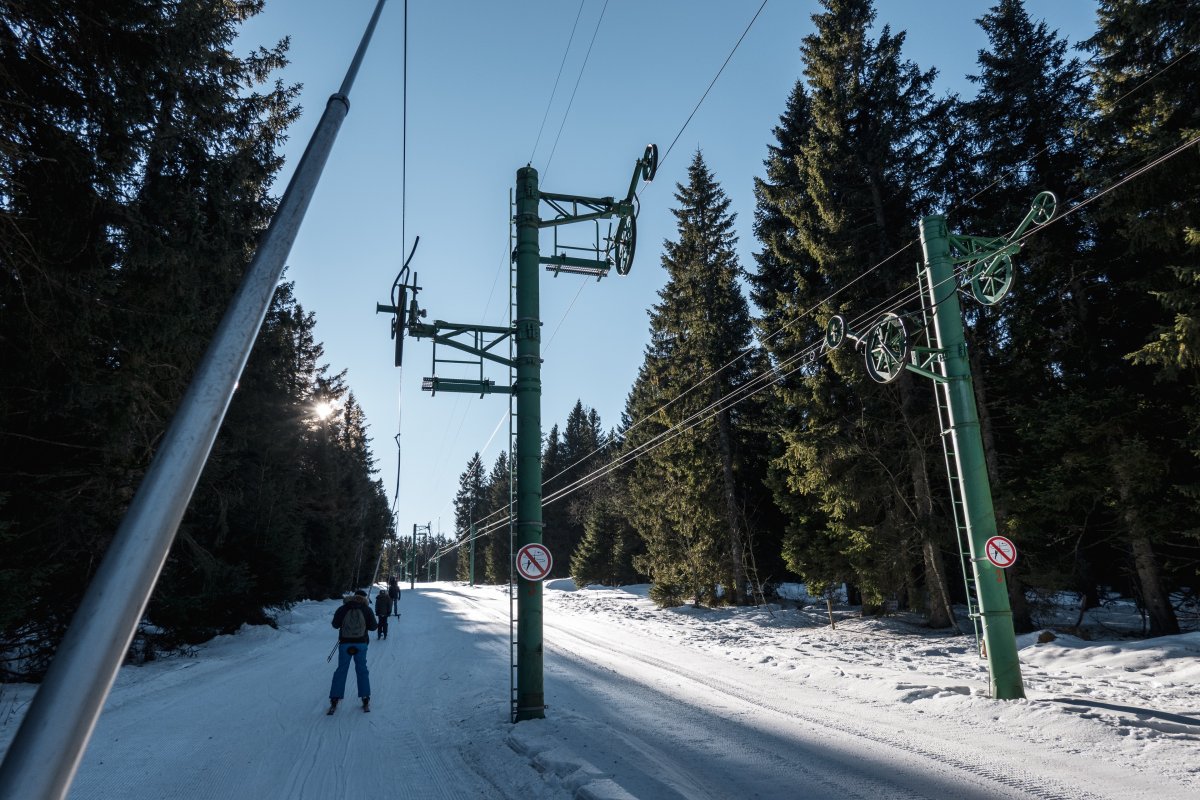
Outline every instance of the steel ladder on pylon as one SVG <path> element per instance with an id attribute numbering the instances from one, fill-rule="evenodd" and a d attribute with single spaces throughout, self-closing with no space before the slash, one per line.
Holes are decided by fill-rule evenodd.
<path id="1" fill-rule="evenodd" d="M 514 574 L 516 532 L 515 515 L 516 493 L 516 466 L 515 461 L 517 429 L 516 372 L 516 347 L 515 334 L 509 336 L 509 359 L 511 364 L 509 374 L 509 420 L 508 453 L 509 481 L 508 514 L 509 551 L 510 665 L 510 722 L 516 723 L 519 707 L 518 663 L 519 657 L 517 627 L 518 605 L 518 588 Z M 514 249 L 515 200 L 510 189 L 510 212 L 509 271 L 510 276 L 509 325 L 511 329 L 517 316 L 517 261 Z"/>
<path id="2" fill-rule="evenodd" d="M 940 438 L 946 466 L 956 535 L 965 587 L 968 615 L 973 627 L 977 650 L 981 642 L 981 617 L 976 600 L 977 596 L 974 569 L 971 562 L 970 536 L 963 496 L 961 469 L 956 446 L 949 405 L 949 380 L 946 374 L 944 359 L 937 359 L 931 365 L 932 370 L 944 379 L 933 382 L 940 432 Z M 928 317 L 928 309 L 922 303 L 922 315 L 925 329 L 931 341 L 930 346 L 935 349 L 941 349 L 941 342 L 936 340 L 936 332 Z M 918 280 L 926 298 L 934 298 L 932 287 L 927 285 L 929 274 L 918 265 Z"/>

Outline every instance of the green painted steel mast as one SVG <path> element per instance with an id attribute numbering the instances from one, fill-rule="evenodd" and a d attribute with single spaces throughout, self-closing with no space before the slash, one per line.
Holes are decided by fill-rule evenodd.
<path id="1" fill-rule="evenodd" d="M 539 202 L 538 173 L 531 165 L 518 169 L 516 188 L 516 318 L 513 323 L 516 346 L 516 380 L 512 389 L 516 398 L 517 428 L 516 477 L 517 483 L 517 548 L 542 541 L 542 493 L 540 405 L 541 389 L 539 259 Z M 518 576 L 517 720 L 544 718 L 542 584 Z"/>
<path id="2" fill-rule="evenodd" d="M 984 556 L 984 544 L 997 533 L 996 523 L 966 346 L 950 241 L 945 218 L 939 214 L 923 218 L 920 223 L 920 236 L 925 260 L 927 301 L 933 310 L 933 323 L 938 349 L 943 354 L 946 382 L 934 387 L 947 393 L 951 432 L 960 470 L 961 495 L 965 513 L 970 551 L 982 622 L 984 647 L 989 666 L 991 696 L 996 699 L 1016 699 L 1025 697 L 1004 571 L 993 566 Z"/>
<path id="3" fill-rule="evenodd" d="M 479 367 L 479 378 L 426 377 L 422 383 L 425 390 L 480 394 L 512 394 L 516 402 L 516 436 L 515 451 L 517 548 L 542 542 L 542 496 L 540 404 L 541 384 L 539 271 L 541 264 L 556 275 L 564 273 L 603 278 L 614 268 L 621 276 L 629 272 L 636 245 L 637 183 L 652 180 L 658 166 L 658 146 L 651 144 L 636 162 L 626 198 L 592 197 L 543 192 L 539 187 L 537 170 L 528 165 L 517 171 L 513 224 L 516 232 L 514 263 L 515 316 L 510 327 L 464 324 L 438 320 L 421 322 L 426 315 L 417 302 L 417 278 L 406 262 L 392 287 L 391 304 L 377 304 L 376 311 L 393 314 L 392 335 L 397 339 L 395 365 L 401 366 L 403 335 L 432 339 L 434 373 L 439 363 L 468 364 Z M 512 715 L 513 722 L 544 717 L 542 604 L 542 584 L 518 576 L 516 670 Z M 594 246 L 578 247 L 561 244 L 555 234 L 552 256 L 541 256 L 539 238 L 541 228 L 556 228 L 580 222 L 592 222 L 598 226 Z M 500 386 L 483 375 L 484 361 L 509 367 L 513 372 L 512 386 Z M 475 357 L 475 361 L 437 358 L 438 344 Z M 598 221 L 618 217 L 616 229 L 601 239 Z M 505 339 L 516 345 L 510 359 L 492 351 Z M 549 207 L 552 215 L 544 219 L 539 215 L 542 202 Z M 567 254 L 590 250 L 594 259 Z"/>
<path id="4" fill-rule="evenodd" d="M 933 313 L 933 331 L 926 330 L 930 346 L 913 347 L 902 315 L 890 312 L 882 314 L 866 333 L 852 331 L 841 315 L 831 317 L 826 327 L 825 345 L 832 351 L 848 339 L 864 352 L 867 372 L 877 382 L 890 383 L 906 370 L 934 380 L 941 410 L 944 406 L 943 436 L 950 438 L 946 448 L 948 476 L 955 505 L 961 508 L 964 518 L 957 523 L 965 533 L 980 613 L 971 617 L 983 620 L 983 652 L 989 663 L 991 697 L 998 699 L 1016 699 L 1025 697 L 1004 571 L 991 563 L 985 552 L 988 539 L 998 536 L 958 297 L 960 277 L 964 277 L 973 297 L 984 306 L 999 303 L 1014 284 L 1012 257 L 1018 253 L 1027 229 L 1050 221 L 1057 201 L 1051 192 L 1039 192 L 1021 223 L 1008 236 L 984 237 L 949 234 L 944 216 L 926 216 L 919 225 L 925 263 L 923 277 L 926 305 L 920 314 Z"/>

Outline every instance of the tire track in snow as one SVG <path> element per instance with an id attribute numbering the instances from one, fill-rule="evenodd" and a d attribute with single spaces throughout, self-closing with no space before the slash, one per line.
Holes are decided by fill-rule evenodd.
<path id="1" fill-rule="evenodd" d="M 703 775 L 695 774 L 695 764 L 682 761 L 670 745 L 652 741 L 633 732 L 633 725 L 625 724 L 614 738 L 626 743 L 628 747 L 617 747 L 623 768 L 614 777 L 624 790 L 647 800 L 725 800 L 729 795 L 726 786 L 708 786 Z M 845 774 L 826 767 L 824 771 L 808 767 L 794 758 L 794 753 L 773 748 L 760 741 L 753 754 L 761 760 L 774 762 L 776 771 L 786 771 L 789 782 L 806 787 L 806 797 L 818 798 L 835 797 L 845 800 L 876 800 L 882 796 L 892 800 L 925 800 L 929 795 L 905 789 L 875 775 L 863 773 Z M 620 677 L 622 673 L 608 664 L 616 653 L 625 653 L 624 648 L 609 643 L 601 644 L 556 625 L 543 622 L 545 627 L 573 637 L 579 642 L 597 648 L 600 658 L 587 662 L 605 672 Z M 518 746 L 518 750 L 527 753 L 539 769 L 550 769 L 547 762 L 562 757 L 554 744 L 535 743 L 530 746 Z M 494 607 L 488 599 L 468 595 L 457 595 L 473 608 L 482 610 L 501 620 L 507 619 L 506 609 Z M 575 713 L 559 714 L 551 710 L 550 716 L 582 729 L 595 728 L 599 721 Z M 561 647 L 568 658 L 579 658 L 576 648 Z M 691 712 L 696 716 L 711 715 L 711 710 L 699 708 Z M 686 673 L 669 669 L 678 677 L 691 677 Z M 751 749 L 750 743 L 740 742 L 742 748 Z M 600 737 L 594 734 L 587 737 L 596 742 Z M 578 761 L 576 755 L 566 757 L 568 761 Z M 660 668 L 664 662 L 649 659 Z M 653 706 L 653 701 L 635 705 Z M 701 748 L 704 744 L 697 740 L 694 745 Z M 513 735 L 520 743 L 525 737 Z M 647 686 L 650 691 L 658 692 L 653 686 Z"/>
<path id="2" fill-rule="evenodd" d="M 1096 796 L 1093 792 L 1038 775 L 1025 774 L 1020 766 L 1009 763 L 983 763 L 941 752 L 933 752 L 896 736 L 892 732 L 872 731 L 866 728 L 871 721 L 856 717 L 853 724 L 839 723 L 837 718 L 846 711 L 824 706 L 820 715 L 779 705 L 731 683 L 708 675 L 699 675 L 687 669 L 615 642 L 575 631 L 553 623 L 544 623 L 547 628 L 592 647 L 610 659 L 615 653 L 738 700 L 743 703 L 857 740 L 864 739 L 885 750 L 900 751 L 973 778 L 982 788 L 990 786 L 1007 797 L 1043 800 L 1093 800 Z"/>

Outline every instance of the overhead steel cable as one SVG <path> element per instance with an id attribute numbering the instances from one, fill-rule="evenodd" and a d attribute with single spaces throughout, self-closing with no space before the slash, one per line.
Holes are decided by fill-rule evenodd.
<path id="1" fill-rule="evenodd" d="M 573 90 L 556 136 L 549 156 L 542 170 L 542 179 L 547 174 L 557 148 L 558 143 L 574 102 L 575 97 L 585 70 L 608 5 L 608 0 L 606 0 L 597 20 L 589 46 L 582 63 Z"/>
<path id="2" fill-rule="evenodd" d="M 682 135 L 704 101 L 735 53 L 762 11 L 765 7 L 767 0 L 763 0 L 763 1 L 747 25 L 713 78 L 683 124 L 675 136 L 659 163 L 661 164 Z M 578 292 L 560 321 L 558 325 L 555 329 L 555 333 L 566 318 L 578 297 L 582 292 L 586 285 L 586 281 L 585 281 Z M 552 149 L 551 156 L 544 168 L 544 172 L 548 172 L 549 162 L 552 158 L 554 154 L 554 149 Z M 576 89 L 578 88 L 579 78 L 582 78 L 582 67 L 576 83 Z M 638 196 L 635 192 L 634 197 L 635 202 L 639 202 Z M 581 461 L 591 456 L 593 454 L 589 454 L 579 461 Z M 603 8 L 599 19 L 603 18 L 604 11 Z M 554 148 L 556 149 L 558 140 L 557 136 L 556 139 Z M 562 125 L 560 125 L 559 136 L 561 135 L 562 129 Z M 591 49 L 591 45 L 589 45 L 588 55 L 590 55 Z M 565 125 L 566 117 L 564 113 L 563 125 Z M 594 45 L 595 33 L 594 31 L 592 42 Z M 584 65 L 586 66 L 587 57 L 585 55 Z M 599 29 L 599 21 L 598 19 L 596 31 Z M 571 101 L 573 104 L 574 95 L 573 91 Z M 569 113 L 570 107 L 569 103 L 567 111 Z M 606 1 L 605 8 L 607 7 L 607 0 Z M 569 466 L 575 466 L 573 464 Z M 578 461 L 574 463 L 579 463 Z"/>
<path id="3" fill-rule="evenodd" d="M 829 300 L 878 269 L 913 245 L 918 243 L 919 239 L 914 239 L 909 242 L 843 287 L 820 303 L 791 320 L 764 337 L 758 339 L 760 345 L 764 345 L 772 339 L 789 329 Z M 743 352 L 719 368 L 685 390 L 654 411 L 647 417 L 638 420 L 627 430 L 633 430 L 647 418 L 660 412 L 688 394 L 714 378 L 726 369 L 744 358 L 747 353 Z M 1200 51 L 1200 46 L 1192 48 L 1179 56 L 1115 100 L 1113 104 L 1115 106 L 1153 81 L 1188 57 Z M 721 69 L 727 64 L 766 3 L 765 0 L 749 23 L 727 58 Z M 553 481 L 572 467 L 586 460 L 600 450 L 597 448 L 566 467 L 560 473 L 550 478 L 547 482 Z M 1066 136 L 1062 136 L 1033 155 L 1025 159 L 1022 163 L 1028 163 L 1043 153 L 1052 146 L 1065 140 Z M 963 202 L 968 203 L 997 185 L 1003 178 L 998 178 Z M 681 128 L 679 133 L 672 142 L 666 153 L 670 151 L 704 99 L 703 96 L 691 115 Z M 717 75 L 709 85 L 710 90 L 720 74 L 719 70 Z M 909 289 L 907 287 L 892 297 L 897 297 Z M 962 203 L 949 206 L 946 211 L 950 210 Z M 1058 219 L 1068 214 L 1065 213 L 1054 218 Z M 660 161 L 660 165 L 666 157 L 665 153 Z M 883 303 L 891 302 L 891 298 Z M 1026 237 L 1032 232 L 1026 232 Z M 1070 213 L 1077 209 L 1072 209 Z"/>
<path id="4" fill-rule="evenodd" d="M 1020 164 L 1001 171 L 1001 175 L 961 203 L 950 206 L 950 208 L 971 202 L 1000 183 L 1005 178 L 1014 174 L 1020 165 L 1032 162 L 1052 147 L 1065 141 L 1069 134 L 1063 134 L 1032 155 L 1025 159 Z M 1121 95 L 1113 101 L 1112 106 L 1116 107 L 1126 98 L 1135 93 L 1188 57 L 1200 51 L 1200 44 L 1184 52 L 1133 88 Z M 1093 63 L 1090 58 L 1086 63 Z"/>
<path id="5" fill-rule="evenodd" d="M 581 0 L 575 19 L 558 71 L 536 139 L 528 162 L 532 164 L 544 130 L 565 65 L 586 0 Z"/>
<path id="6" fill-rule="evenodd" d="M 407 168 L 406 164 L 407 146 L 407 106 L 408 0 L 405 0 L 403 8 L 403 50 L 402 73 L 402 167 L 401 190 L 401 256 L 406 252 L 406 190 Z M 394 437 L 397 449 L 396 481 L 391 513 L 395 517 L 398 505 L 402 459 L 401 434 L 402 430 L 402 366 L 398 366 L 398 383 L 401 387 L 397 389 L 397 431 Z M 394 334 L 401 338 L 404 334 L 403 328 L 399 326 L 399 317 L 397 317 L 397 329 Z M 393 286 L 392 299 L 395 306 L 396 286 Z"/>
<path id="7" fill-rule="evenodd" d="M 759 345 L 764 344 L 795 325 L 833 298 L 918 242 L 914 239 L 826 298 L 764 337 L 759 338 Z M 1175 155 L 1197 141 L 1198 137 L 1183 144 L 1129 175 L 1041 226 L 1026 232 L 1017 242 L 1024 241 L 1036 231 L 1071 214 L 1127 181 Z M 909 301 L 921 297 L 922 292 L 917 282 L 904 287 L 869 311 L 854 318 L 853 324 L 858 324 L 865 320 L 875 318 L 886 312 L 879 310 L 890 306 L 896 308 Z M 751 351 L 747 349 L 649 414 L 636 421 L 627 432 L 664 410 L 742 359 Z M 675 145 L 766 4 L 764 0 L 733 48 L 720 69 L 664 154 L 662 161 Z M 1139 90 L 1189 56 L 1195 53 L 1200 47 L 1195 47 L 1181 55 L 1114 101 L 1114 106 Z M 602 448 L 597 448 L 542 483 L 544 487 L 566 474 L 570 469 L 595 455 Z M 1055 144 L 1066 140 L 1065 134 L 1024 161 L 1032 160 Z M 969 202 L 998 184 L 1001 179 L 997 179 L 964 202 Z M 563 487 L 546 498 L 546 505 L 564 495 Z M 796 355 L 769 369 L 777 370 L 794 362 Z M 955 278 L 963 274 L 965 268 L 961 267 L 954 272 Z M 778 380 L 793 374 L 797 370 L 792 370 L 782 376 Z M 574 487 L 581 482 L 577 481 L 569 487 Z"/>
<path id="8" fill-rule="evenodd" d="M 746 384 L 658 434 L 658 435 L 544 498 L 543 505 L 548 505 L 601 478 L 715 417 L 719 413 L 750 398 L 759 392 L 787 378 L 804 367 L 823 347 L 823 339 L 808 345 L 779 364 L 762 372 Z M 1021 243 L 1058 220 L 1064 218 L 1182 152 L 1191 146 L 1200 143 L 1200 134 L 1174 147 L 1161 150 L 1160 155 L 1060 214 L 1024 234 L 1012 243 Z M 877 309 L 889 306 L 898 310 L 902 303 L 923 295 L 918 286 L 912 285 L 893 296 L 893 302 L 879 304 L 872 310 L 855 318 L 859 321 L 878 317 Z M 957 268 L 948 280 L 956 280 L 968 272 L 970 266 L 965 264 Z M 484 535 L 500 525 L 482 526 L 477 522 L 477 536 Z M 916 289 L 896 303 L 895 298 L 906 294 L 910 288 Z M 483 522 L 491 518 L 494 514 L 484 518 Z"/>
<path id="9" fill-rule="evenodd" d="M 659 162 L 660 168 L 707 97 L 709 93 L 727 66 L 765 7 L 768 0 L 763 1 L 747 25 L 713 78 L 664 153 Z"/>
<path id="10" fill-rule="evenodd" d="M 408 8 L 408 2 L 405 0 L 403 18 L 403 51 L 402 74 L 402 171 L 401 192 L 402 242 L 401 253 L 406 252 L 406 190 L 407 168 L 407 102 Z"/>
<path id="11" fill-rule="evenodd" d="M 813 305 L 767 336 L 758 340 L 760 346 L 794 326 L 839 295 L 883 266 L 919 241 L 914 239 L 817 303 Z M 713 372 L 708 374 L 662 405 L 633 423 L 630 427 L 626 429 L 626 433 L 635 429 L 644 422 L 674 404 L 719 375 L 725 370 L 737 363 L 754 350 L 747 348 Z M 572 467 L 588 459 L 601 449 L 597 448 L 591 452 L 583 456 L 546 481 L 543 485 L 554 480 Z"/>

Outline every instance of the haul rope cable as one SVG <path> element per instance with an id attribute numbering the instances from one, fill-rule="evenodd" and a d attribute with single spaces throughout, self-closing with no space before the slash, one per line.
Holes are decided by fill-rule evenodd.
<path id="1" fill-rule="evenodd" d="M 546 110 L 528 162 L 532 163 L 536 153 L 564 68 L 566 59 L 572 45 L 577 26 L 586 0 L 581 1 L 564 53 L 553 88 L 548 99 Z M 510 262 L 511 254 L 506 246 L 486 302 L 482 316 L 486 319 L 499 277 L 505 266 Z"/>
<path id="2" fill-rule="evenodd" d="M 559 140 L 572 107 L 578 89 L 589 59 L 609 1 L 605 0 L 594 30 L 593 35 L 579 71 L 573 90 L 549 155 L 543 168 L 541 178 L 545 179 L 557 148 Z"/>
<path id="3" fill-rule="evenodd" d="M 408 0 L 404 1 L 403 20 L 402 102 L 402 175 L 401 210 L 402 232 L 401 254 L 406 250 L 406 185 L 407 173 L 406 164 L 407 142 L 407 58 Z M 402 460 L 401 432 L 402 428 L 402 399 L 401 395 L 403 374 L 402 366 L 398 365 L 397 414 L 397 432 L 394 438 L 397 448 L 396 482 L 391 514 L 395 518 L 398 505 Z M 404 336 L 404 330 L 400 325 L 401 319 L 398 314 L 396 321 L 398 328 L 395 333 L 398 338 Z M 394 284 L 392 294 L 393 306 L 396 305 L 396 285 Z M 403 266 L 406 268 L 413 257 L 411 253 Z M 415 253 L 416 242 L 412 251 Z"/>
<path id="4" fill-rule="evenodd" d="M 646 416 L 634 422 L 626 432 L 633 430 L 648 418 L 660 412 L 705 383 L 714 378 L 726 369 L 745 357 L 747 352 L 743 352 L 678 395 Z M 1141 89 L 1189 56 L 1200 51 L 1200 46 L 1196 46 L 1175 58 L 1171 62 L 1113 101 L 1113 107 Z M 776 336 L 795 325 L 821 305 L 817 304 L 805 312 L 789 321 L 766 336 L 758 338 L 759 344 L 764 345 Z M 847 288 L 882 266 L 893 258 L 900 254 L 920 240 L 914 239 L 861 275 L 842 289 Z M 990 184 L 977 192 L 969 198 L 961 203 L 952 205 L 947 207 L 947 212 L 961 204 L 970 202 L 998 184 L 1002 178 L 998 178 Z M 1034 154 L 1024 159 L 1021 163 L 1027 163 L 1038 157 L 1052 146 L 1065 140 L 1067 135 L 1063 135 Z M 547 483 L 556 479 L 570 468 L 594 455 L 600 449 L 597 448 L 547 480 Z M 757 11 L 755 15 L 726 60 L 726 65 L 758 15 Z M 687 125 L 686 121 L 675 139 L 676 142 Z M 717 75 L 710 84 L 708 88 L 712 88 L 720 74 L 719 70 Z M 1017 167 L 1010 167 L 1006 174 L 1012 173 Z M 697 103 L 696 109 L 693 109 L 693 116 L 701 103 Z M 841 292 L 836 292 L 826 300 L 835 296 Z M 765 5 L 765 1 L 759 9 L 759 13 Z M 918 296 L 921 291 L 917 288 Z M 703 96 L 699 102 L 703 103 Z M 721 70 L 725 69 L 723 64 Z M 690 122 L 690 115 L 687 122 Z M 707 97 L 708 89 L 705 94 Z"/>
<path id="5" fill-rule="evenodd" d="M 897 251 L 857 277 L 821 302 L 814 305 L 800 315 L 774 331 L 766 337 L 759 339 L 760 344 L 764 344 L 772 338 L 793 326 L 829 300 L 879 268 L 896 256 L 905 251 L 919 240 L 912 240 Z M 721 372 L 744 357 L 750 351 L 749 347 L 733 359 L 681 393 L 648 415 L 636 421 L 626 432 L 631 431 L 643 422 L 652 417 L 689 393 L 713 378 Z M 738 47 L 759 14 L 765 6 L 766 0 L 762 4 L 743 32 L 738 41 L 704 94 L 676 136 L 667 152 L 673 147 L 705 98 Z M 1057 216 L 1052 222 L 1065 217 L 1104 194 L 1148 169 L 1169 158 L 1196 141 L 1192 140 L 1154 162 L 1143 169 L 1129 175 L 1116 184 L 1105 189 L 1097 195 Z M 1114 101 L 1114 106 L 1139 90 L 1187 57 L 1200 50 L 1200 45 L 1182 54 L 1165 66 L 1122 95 Z M 910 285 L 910 289 L 915 287 L 915 291 L 906 298 L 904 296 L 906 289 L 902 289 L 882 304 L 878 304 L 875 309 L 892 303 L 895 298 L 902 298 L 895 303 L 900 304 L 921 296 L 922 292 L 918 284 Z M 572 467 L 589 458 L 601 449 L 597 448 L 565 468 L 557 474 L 543 482 L 543 486 L 563 475 Z M 1027 162 L 1035 158 L 1054 144 L 1065 140 L 1066 134 L 1023 161 Z M 875 310 L 856 317 L 851 324 L 856 324 L 875 315 Z M 1000 179 L 998 179 L 991 184 L 978 192 L 965 202 L 969 202 L 996 185 Z M 1033 233 L 1032 229 L 1017 241 L 1023 241 Z M 956 276 L 962 273 L 964 268 L 961 268 L 955 272 Z M 545 502 L 549 503 L 558 498 L 557 496 Z M 792 371 L 781 377 L 786 377 L 796 371 Z M 486 520 L 498 512 L 483 518 Z M 795 357 L 793 358 L 784 363 L 791 363 Z M 1047 227 L 1043 224 L 1042 228 Z"/>
<path id="6" fill-rule="evenodd" d="M 581 0 L 568 40 L 552 90 L 550 94 L 540 127 L 528 162 L 532 164 L 544 130 L 545 126 L 565 65 L 586 0 Z"/>
<path id="7" fill-rule="evenodd" d="M 691 112 L 682 125 L 664 154 L 659 161 L 659 167 L 679 139 L 684 131 L 703 103 L 735 53 L 762 11 L 765 7 L 767 0 L 764 0 L 753 16 L 732 48 L 719 69 L 710 82 L 700 98 L 693 108 Z M 565 467 L 563 471 L 548 479 L 547 482 L 553 480 L 570 468 L 593 455 L 598 450 L 594 450 L 577 461 L 572 464 Z M 588 281 L 585 280 L 576 296 L 576 300 Z M 730 365 L 726 365 L 717 370 L 717 374 Z M 730 364 L 735 363 L 739 359 L 734 359 Z M 639 199 L 635 194 L 635 200 Z M 571 305 L 573 306 L 575 301 L 573 300 Z M 562 322 L 558 323 L 561 327 Z M 546 485 L 545 481 L 542 486 Z M 570 308 L 567 309 L 569 313 Z M 565 320 L 565 314 L 563 319 Z M 690 388 L 696 388 L 695 386 Z M 661 408 L 657 410 L 663 410 Z M 557 326 L 555 330 L 557 331 Z"/>
<path id="8" fill-rule="evenodd" d="M 547 103 L 547 107 L 530 156 L 530 162 L 532 162 L 541 138 L 563 71 L 586 0 L 581 1 L 564 53 L 554 85 Z M 587 64 L 607 6 L 606 0 L 596 24 L 588 50 L 581 65 L 571 97 L 562 119 L 551 153 L 543 170 L 547 170 L 552 159 L 564 126 L 573 104 L 574 99 Z M 500 275 L 511 256 L 506 246 L 503 257 L 494 277 L 492 286 L 485 304 L 484 315 L 486 317 Z M 554 330 L 556 334 L 588 281 L 583 281 L 579 290 Z M 470 411 L 469 407 L 463 411 L 458 430 L 460 432 Z M 456 433 L 450 448 L 441 448 L 444 455 L 457 441 L 458 433 Z M 507 410 L 501 418 L 501 424 L 508 415 Z M 489 444 L 495 436 L 495 431 L 488 440 Z M 441 462 L 439 458 L 438 467 L 433 470 L 436 474 Z M 555 338 L 553 333 L 546 345 Z M 453 503 L 452 497 L 446 505 Z"/>
<path id="9" fill-rule="evenodd" d="M 671 150 L 676 144 L 691 120 L 692 116 L 696 115 L 697 110 L 699 110 L 704 101 L 704 98 L 708 97 L 708 92 L 712 91 L 713 87 L 716 83 L 716 79 L 721 78 L 721 73 L 725 71 L 725 67 L 730 63 L 734 53 L 737 53 L 738 48 L 746 36 L 750 31 L 751 26 L 754 25 L 756 19 L 758 19 L 758 14 L 762 13 L 763 8 L 767 6 L 767 0 L 762 0 L 762 4 L 751 18 L 749 23 L 742 32 L 742 36 L 738 36 L 738 41 L 733 43 L 733 48 L 726 57 L 724 62 L 713 78 L 709 83 L 707 88 L 694 108 L 691 109 L 691 114 L 688 115 L 688 119 L 684 120 L 683 126 L 679 128 L 679 131 L 672 140 L 670 148 L 667 148 L 667 154 L 670 154 Z M 547 350 L 557 333 L 560 326 L 561 328 L 564 322 L 569 316 L 571 312 L 571 308 L 574 308 L 576 303 L 587 286 L 590 282 L 588 278 L 584 277 L 580 282 L 580 288 L 576 291 L 574 299 L 571 300 L 570 304 L 563 313 L 563 318 L 558 320 L 558 325 L 554 326 L 554 330 L 546 343 Z M 570 113 L 571 107 L 571 103 L 575 103 L 575 92 L 571 91 L 571 101 L 566 108 L 566 113 Z M 550 158 L 554 158 L 554 149 L 558 148 L 558 137 L 554 138 L 554 147 L 551 151 Z M 547 160 L 544 172 L 550 171 L 550 160 Z M 561 124 L 558 129 L 558 136 L 563 135 L 563 127 Z M 600 21 L 596 22 L 596 31 L 600 31 Z M 587 56 L 584 56 L 583 62 L 583 66 L 587 66 Z M 581 88 L 577 78 L 575 84 L 575 89 Z M 600 12 L 600 19 L 604 19 L 604 8 Z M 588 55 L 592 54 L 592 46 L 588 45 Z M 566 114 L 563 114 L 563 125 L 566 125 Z M 592 39 L 592 44 L 595 44 L 595 32 L 593 32 Z M 580 69 L 580 78 L 584 77 L 582 67 Z M 664 154 L 659 162 L 661 164 L 666 157 Z M 608 1 L 605 0 L 605 8 L 608 8 Z M 635 193 L 634 200 L 636 204 L 638 199 Z M 574 29 L 570 32 L 574 37 Z M 566 56 L 564 52 L 563 57 L 565 62 Z M 568 470 L 576 464 L 571 464 Z M 537 135 L 541 138 L 541 131 Z M 590 457 L 591 453 L 583 458 Z M 558 85 L 557 79 L 554 85 Z M 547 108 L 547 114 L 551 110 Z M 542 120 L 542 124 L 545 124 L 545 120 Z M 579 9 L 582 11 L 582 4 Z M 532 156 L 529 161 L 533 161 Z M 562 70 L 561 66 L 558 70 Z M 544 174 L 541 178 L 545 178 Z M 575 21 L 578 22 L 578 17 Z M 545 481 L 542 485 L 545 486 Z M 534 148 L 536 151 L 536 144 Z"/>
<path id="10" fill-rule="evenodd" d="M 668 147 L 658 163 L 660 167 L 669 155 L 673 148 L 680 138 L 730 61 L 742 42 L 765 7 L 769 0 L 764 0 L 747 25 L 715 75 Z"/>
<path id="11" fill-rule="evenodd" d="M 784 373 L 778 373 L 779 366 L 761 373 L 744 386 L 661 433 L 653 439 L 622 455 L 566 487 L 546 497 L 543 504 L 548 505 L 601 478 L 682 434 L 712 419 L 716 414 L 733 406 L 788 377 L 803 367 L 820 348 L 823 342 L 817 341 L 786 360 L 782 366 L 801 361 L 800 365 Z M 1058 220 L 1066 217 L 1137 177 L 1172 158 L 1200 141 L 1200 134 L 1172 148 L 1163 148 L 1153 161 L 1138 168 L 1035 229 L 1026 232 L 1016 243 L 1024 242 L 1037 231 L 1043 230 Z M 773 379 L 746 394 L 745 389 L 772 373 L 777 373 Z M 734 399 L 700 420 L 695 418 L 730 399 Z M 968 269 L 966 265 L 955 271 L 950 280 L 961 276 Z M 497 528 L 493 526 L 479 530 L 477 521 L 477 537 Z M 874 312 L 855 318 L 859 320 L 874 317 Z M 481 521 L 495 516 L 495 512 Z M 739 392 L 746 396 L 736 397 Z M 670 438 L 662 439 L 670 433 Z M 694 420 L 693 424 L 683 427 Z"/>

